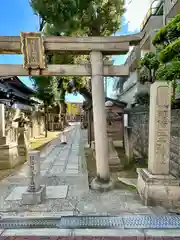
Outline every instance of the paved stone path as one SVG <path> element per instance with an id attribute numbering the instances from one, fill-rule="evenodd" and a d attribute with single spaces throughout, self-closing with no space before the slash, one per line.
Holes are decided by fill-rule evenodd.
<path id="1" fill-rule="evenodd" d="M 87 134 L 86 130 L 81 130 L 79 124 L 74 124 L 66 130 L 66 134 L 68 142 L 68 145 L 60 145 L 60 135 L 50 143 L 46 147 L 41 154 L 41 169 L 42 179 L 41 184 L 46 184 L 47 188 L 47 196 L 45 201 L 39 205 L 29 206 L 25 206 L 21 204 L 21 197 L 23 192 L 26 191 L 28 182 L 28 168 L 26 163 L 20 171 L 10 175 L 10 176 L 0 182 L 0 211 L 3 216 L 20 216 L 24 217 L 33 216 L 44 216 L 81 215 L 100 215 L 153 214 L 159 215 L 167 213 L 165 209 L 161 207 L 149 208 L 142 205 L 138 193 L 134 190 L 114 190 L 110 192 L 102 193 L 96 192 L 89 190 L 88 176 L 83 151 L 84 145 L 87 141 Z"/>

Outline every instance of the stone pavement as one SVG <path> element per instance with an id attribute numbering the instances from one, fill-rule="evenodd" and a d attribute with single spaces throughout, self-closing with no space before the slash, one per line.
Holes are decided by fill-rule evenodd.
<path id="1" fill-rule="evenodd" d="M 22 193 L 26 190 L 28 182 L 28 169 L 27 164 L 23 165 L 20 171 L 12 174 L 4 180 L 0 182 L 0 211 L 2 216 L 19 216 L 23 217 L 34 216 L 41 216 L 48 217 L 52 216 L 57 217 L 71 215 L 124 215 L 141 214 L 160 215 L 168 212 L 162 207 L 146 207 L 142 205 L 138 193 L 134 190 L 118 190 L 116 189 L 110 192 L 101 193 L 92 191 L 89 188 L 88 177 L 84 155 L 83 149 L 87 139 L 87 134 L 86 130 L 81 130 L 79 124 L 73 124 L 66 132 L 68 143 L 67 145 L 60 145 L 60 135 L 50 143 L 46 147 L 41 153 L 41 171 L 42 177 L 41 184 L 45 184 L 47 187 L 47 193 L 46 200 L 42 203 L 38 205 L 21 205 L 21 199 Z"/>

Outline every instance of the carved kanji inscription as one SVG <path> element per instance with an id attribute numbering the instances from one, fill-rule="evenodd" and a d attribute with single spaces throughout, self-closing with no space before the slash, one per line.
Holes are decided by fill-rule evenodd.
<path id="1" fill-rule="evenodd" d="M 167 158 L 167 151 L 169 151 L 168 147 L 169 145 L 169 114 L 167 110 L 168 109 L 160 110 L 159 111 L 158 106 L 156 110 L 157 112 L 157 117 L 156 134 L 156 155 L 158 159 L 159 159 L 162 164 L 166 164 Z"/>
<path id="2" fill-rule="evenodd" d="M 40 33 L 21 33 L 21 40 L 22 48 L 22 52 L 24 55 L 24 68 L 31 69 L 43 69 L 45 68 L 45 64 L 44 49 L 43 41 L 42 37 Z"/>

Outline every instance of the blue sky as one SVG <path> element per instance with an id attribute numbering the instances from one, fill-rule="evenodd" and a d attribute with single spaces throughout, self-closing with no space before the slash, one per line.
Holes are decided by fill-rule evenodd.
<path id="1" fill-rule="evenodd" d="M 1 4 L 1 9 L 0 20 L 1 24 L 0 31 L 0 36 L 19 36 L 21 31 L 27 32 L 34 31 L 38 31 L 39 22 L 38 18 L 33 12 L 29 4 L 29 0 L 0 0 Z M 0 55 L 0 64 L 22 64 L 23 60 L 22 55 Z M 82 101 L 83 99 L 80 95 L 76 96 L 75 96 L 71 94 L 65 98 L 69 101 Z M 116 34 L 117 35 L 127 34 L 128 32 L 128 27 L 126 23 L 125 25 L 123 20 L 123 22 L 121 31 Z M 119 57 L 114 57 L 115 63 L 116 65 L 121 64 L 125 61 L 125 56 L 117 56 Z M 19 79 L 23 80 L 24 83 L 30 87 L 32 87 L 32 84 L 28 77 L 22 77 Z M 112 90 L 112 82 L 113 81 L 109 80 L 108 87 L 108 96 L 111 96 Z"/>

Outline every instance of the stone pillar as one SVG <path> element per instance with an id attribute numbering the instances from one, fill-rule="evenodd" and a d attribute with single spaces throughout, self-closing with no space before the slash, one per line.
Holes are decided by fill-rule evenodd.
<path id="1" fill-rule="evenodd" d="M 170 141 L 171 107 L 171 87 L 166 83 L 157 82 L 151 86 L 150 104 L 149 123 L 149 146 L 148 157 L 149 155 L 148 164 L 148 170 L 153 174 L 160 174 L 164 175 L 169 174 L 169 168 L 170 146 Z"/>
<path id="2" fill-rule="evenodd" d="M 94 189 L 104 189 L 108 190 L 108 189 L 112 188 L 112 183 L 110 180 L 110 176 L 108 160 L 108 142 L 107 133 L 106 118 L 105 105 L 104 90 L 103 67 L 103 57 L 101 52 L 97 52 L 93 51 L 90 56 L 91 60 L 92 72 L 92 78 L 91 82 L 92 86 L 92 90 L 93 112 L 94 129 L 95 139 L 96 162 L 97 176 L 92 182 L 91 187 Z"/>
<path id="3" fill-rule="evenodd" d="M 40 185 L 41 176 L 40 173 L 40 152 L 38 151 L 30 151 L 28 155 L 29 174 L 29 183 L 27 191 L 22 195 L 22 204 L 28 205 L 29 204 L 40 204 L 44 199 L 46 195 L 46 187 Z"/>
<path id="4" fill-rule="evenodd" d="M 4 104 L 0 104 L 0 138 L 3 137 L 5 137 L 5 109 Z"/>
<path id="5" fill-rule="evenodd" d="M 150 102 L 149 125 L 149 146 L 148 165 L 148 169 L 138 169 L 138 178 L 137 187 L 140 195 L 145 205 L 157 205 L 159 204 L 166 207 L 172 207 L 176 205 L 176 204 L 180 205 L 180 192 L 179 181 L 169 174 L 170 148 L 170 135 L 171 113 L 171 85 L 165 82 L 156 82 L 151 85 L 150 94 Z"/>
<path id="6" fill-rule="evenodd" d="M 23 127 L 19 127 L 18 130 L 18 150 L 20 162 L 23 163 L 27 161 L 28 145 L 28 143 L 26 135 L 26 129 Z"/>

